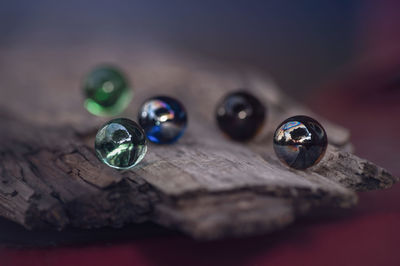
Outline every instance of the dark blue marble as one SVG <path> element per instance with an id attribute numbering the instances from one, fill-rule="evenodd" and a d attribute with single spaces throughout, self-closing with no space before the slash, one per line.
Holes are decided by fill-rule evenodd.
<path id="1" fill-rule="evenodd" d="M 181 103 L 175 99 L 165 96 L 160 96 L 151 98 L 144 102 L 139 111 L 138 116 L 138 122 L 143 127 L 148 139 L 152 142 L 160 144 L 170 144 L 176 142 L 183 134 L 187 125 L 187 114 L 185 109 Z"/>
<path id="2" fill-rule="evenodd" d="M 289 166 L 293 168 L 302 170 L 310 167 L 318 163 L 322 158 L 326 152 L 328 140 L 327 139 L 327 135 L 323 127 L 315 119 L 305 116 L 295 116 L 285 120 L 279 125 L 274 134 L 273 145 L 275 152 L 280 160 Z"/>

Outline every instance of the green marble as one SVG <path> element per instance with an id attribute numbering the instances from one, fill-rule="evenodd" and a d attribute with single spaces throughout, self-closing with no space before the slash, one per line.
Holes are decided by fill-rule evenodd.
<path id="1" fill-rule="evenodd" d="M 109 66 L 101 66 L 96 68 L 88 74 L 84 82 L 84 90 L 85 100 L 84 104 L 87 110 L 91 113 L 98 116 L 111 116 L 119 114 L 128 106 L 132 98 L 132 91 L 124 75 L 116 68 Z"/>
<path id="2" fill-rule="evenodd" d="M 110 121 L 104 125 L 102 127 L 97 133 L 95 141 L 95 150 L 99 159 L 107 165 L 113 168 L 120 169 L 128 169 L 138 164 L 145 156 L 147 149 L 147 143 L 146 136 L 142 128 L 136 122 L 123 118 L 118 118 Z"/>

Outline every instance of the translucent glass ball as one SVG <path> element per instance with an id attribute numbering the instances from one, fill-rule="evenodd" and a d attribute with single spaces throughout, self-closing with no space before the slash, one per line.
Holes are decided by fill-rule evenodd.
<path id="1" fill-rule="evenodd" d="M 146 137 L 142 128 L 136 122 L 123 118 L 118 118 L 110 121 L 101 127 L 97 133 L 95 140 L 95 150 L 98 157 L 101 161 L 112 168 L 121 169 L 128 169 L 138 164 L 145 156 L 147 149 Z"/>
<path id="2" fill-rule="evenodd" d="M 234 92 L 227 95 L 218 103 L 216 110 L 216 119 L 220 130 L 232 139 L 236 141 L 247 141 L 251 139 L 259 132 L 263 125 L 266 115 L 266 108 L 257 98 L 248 92 L 244 91 L 237 91 L 239 92 Z"/>
<path id="3" fill-rule="evenodd" d="M 144 102 L 138 112 L 138 122 L 143 128 L 148 139 L 152 142 L 160 144 L 170 144 L 176 142 L 183 134 L 187 125 L 187 114 L 185 109 L 179 101 L 173 98 L 165 96 L 159 96 L 148 99 Z"/>
<path id="4" fill-rule="evenodd" d="M 83 88 L 85 97 L 84 105 L 89 112 L 95 115 L 102 116 L 110 116 L 119 114 L 125 109 L 132 99 L 132 90 L 129 85 L 127 80 L 120 70 L 110 66 L 99 66 L 90 72 L 86 77 Z"/>
<path id="5" fill-rule="evenodd" d="M 278 127 L 275 132 L 273 140 L 273 147 L 278 158 L 287 165 L 293 168 L 302 170 L 310 167 L 318 163 L 323 157 L 326 151 L 328 142 L 326 133 L 322 125 L 312 118 L 305 116 L 294 116 L 283 121 Z"/>

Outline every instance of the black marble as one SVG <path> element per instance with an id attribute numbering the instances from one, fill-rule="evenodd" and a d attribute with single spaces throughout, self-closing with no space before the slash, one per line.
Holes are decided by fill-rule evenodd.
<path id="1" fill-rule="evenodd" d="M 232 139 L 236 141 L 247 141 L 254 137 L 261 129 L 264 123 L 266 115 L 266 108 L 258 99 L 248 92 L 242 91 L 237 91 L 229 94 L 223 98 L 217 106 L 216 111 L 216 117 L 217 123 L 222 132 L 223 132 Z"/>
<path id="2" fill-rule="evenodd" d="M 283 121 L 278 127 L 275 132 L 273 140 L 273 146 L 276 154 L 281 161 L 293 168 L 302 170 L 310 167 L 318 163 L 322 158 L 326 152 L 328 140 L 327 139 L 327 135 L 321 124 L 312 118 L 305 116 L 294 116 Z"/>

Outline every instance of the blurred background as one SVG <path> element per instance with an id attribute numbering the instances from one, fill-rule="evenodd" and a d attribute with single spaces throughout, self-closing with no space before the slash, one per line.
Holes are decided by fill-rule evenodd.
<path id="1" fill-rule="evenodd" d="M 189 51 L 233 64 L 250 65 L 271 74 L 281 87 L 300 97 L 303 91 L 309 90 L 325 79 L 330 77 L 360 53 L 360 18 L 367 6 L 358 4 L 357 1 L 243 1 L 190 1 L 176 0 L 126 1 L 122 0 L 110 1 L 63 1 L 40 0 L 36 1 L 2 1 L 0 12 L 1 19 L 0 28 L 1 36 L 0 45 L 30 44 L 25 41 L 40 43 L 44 45 L 63 43 L 78 43 L 82 40 L 91 40 L 95 42 L 105 42 L 148 43 L 155 45 Z"/>
<path id="2" fill-rule="evenodd" d="M 171 49 L 194 54 L 222 62 L 233 67 L 251 67 L 271 76 L 281 89 L 306 104 L 319 114 L 350 129 L 356 153 L 373 161 L 399 176 L 400 122 L 400 1 L 391 0 L 343 1 L 278 1 L 185 1 L 181 0 L 117 1 L 53 1 L 47 0 L 25 1 L 0 1 L 0 60 L 8 47 L 42 47 L 47 50 L 57 46 L 80 45 L 89 40 L 94 43 L 120 43 Z M 400 265 L 397 249 L 400 232 L 398 228 L 400 220 L 400 188 L 396 186 L 391 190 L 360 193 L 360 205 L 347 218 L 301 222 L 278 235 L 204 244 L 194 242 L 180 236 L 150 238 L 109 246 L 95 245 L 49 249 L 18 250 L 0 248 L 0 264 L 21 265 L 38 261 L 38 265 L 76 265 L 96 261 L 96 265 L 150 265 L 167 264 L 200 265 L 210 258 L 219 265 Z M 6 88 L 2 88 L 3 95 L 7 96 Z M 0 62 L 2 68 L 8 67 Z"/>

